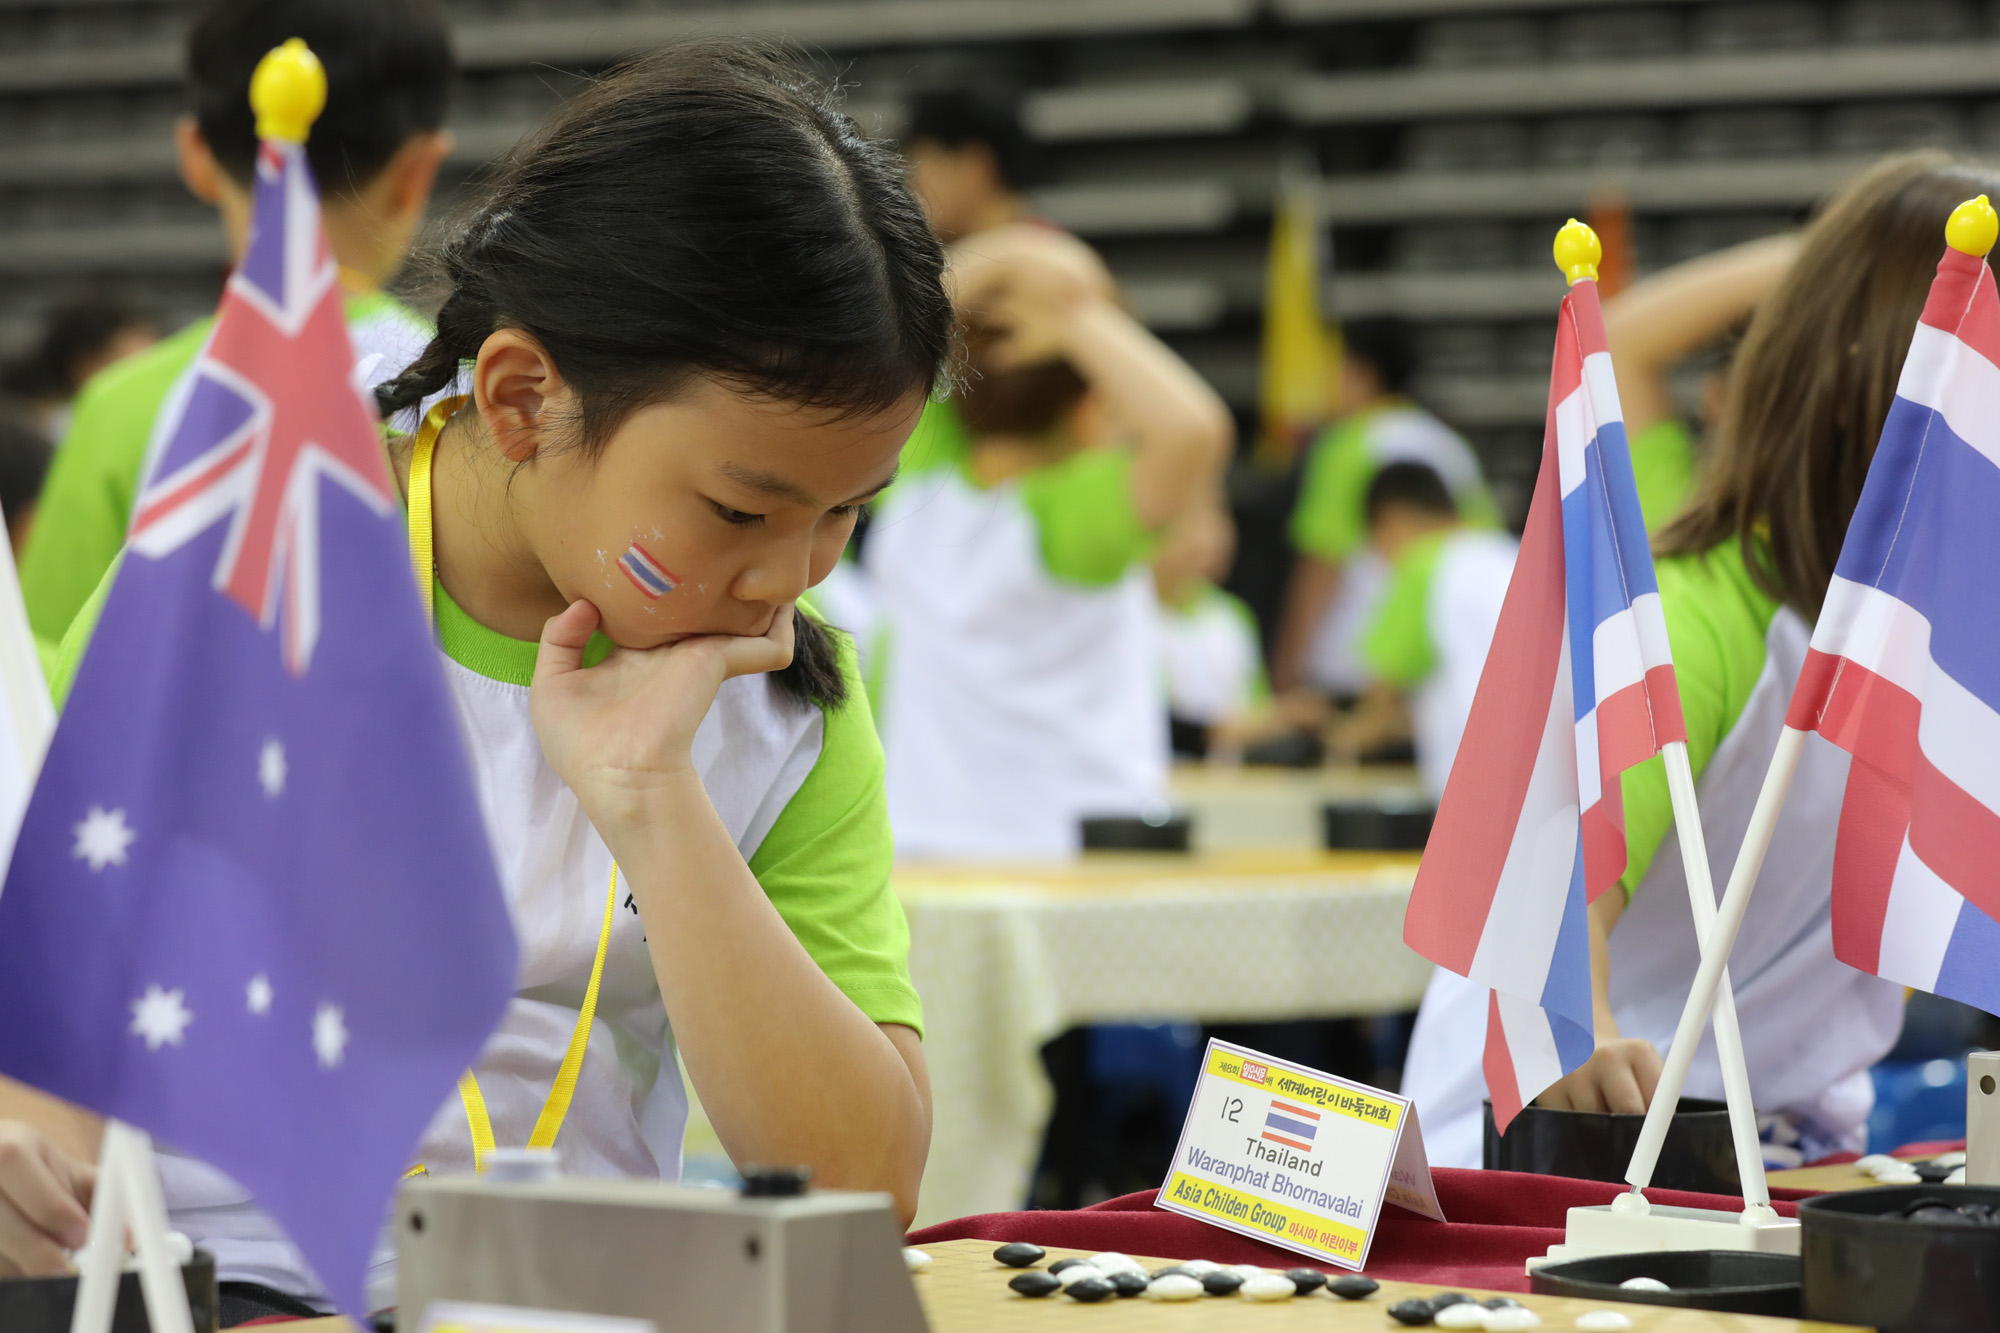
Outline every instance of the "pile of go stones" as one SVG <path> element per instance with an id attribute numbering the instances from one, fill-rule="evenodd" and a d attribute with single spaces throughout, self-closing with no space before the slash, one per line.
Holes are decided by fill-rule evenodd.
<path id="1" fill-rule="evenodd" d="M 1135 1259 L 1115 1252 L 1058 1260 L 1045 1270 L 1034 1268 L 1047 1254 L 1040 1246 L 1018 1242 L 1001 1246 L 993 1255 L 1003 1265 L 1024 1270 L 1011 1279 L 1008 1286 L 1023 1297 L 1040 1298 L 1060 1292 L 1082 1303 L 1137 1297 L 1170 1302 L 1236 1295 L 1255 1302 L 1275 1302 L 1310 1295 L 1324 1287 L 1343 1300 L 1365 1299 L 1379 1288 L 1373 1280 L 1353 1274 L 1329 1281 L 1322 1271 L 1300 1267 L 1280 1273 L 1250 1265 L 1225 1266 L 1200 1259 L 1149 1271 Z"/>
<path id="2" fill-rule="evenodd" d="M 1150 1271 L 1132 1257 L 1115 1252 L 1061 1259 L 1041 1269 L 1047 1251 L 1027 1242 L 1002 1244 L 992 1255 L 1000 1265 L 1021 1270 L 1007 1282 L 1010 1289 L 1025 1299 L 1043 1299 L 1058 1293 L 1085 1304 L 1140 1297 L 1165 1303 L 1234 1296 L 1258 1303 L 1278 1303 L 1323 1292 L 1344 1301 L 1365 1301 L 1380 1289 L 1374 1280 L 1354 1273 L 1333 1278 L 1315 1269 L 1300 1267 L 1279 1272 L 1251 1265 L 1225 1265 L 1203 1260 L 1187 1261 Z M 1482 1302 L 1461 1292 L 1443 1291 L 1429 1297 L 1401 1300 L 1387 1307 L 1387 1314 L 1399 1324 L 1491 1333 L 1525 1333 L 1542 1325 L 1540 1316 L 1508 1297 L 1495 1297 Z M 1618 1311 L 1602 1310 L 1579 1315 L 1575 1326 L 1584 1333 L 1619 1333 L 1632 1327 L 1629 1318 Z M 906 1250 L 911 1269 L 919 1272 L 928 1267 L 928 1256 Z"/>

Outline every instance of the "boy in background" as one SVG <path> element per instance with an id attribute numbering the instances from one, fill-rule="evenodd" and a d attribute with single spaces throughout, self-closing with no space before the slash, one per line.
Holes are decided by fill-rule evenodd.
<path id="1" fill-rule="evenodd" d="M 1365 503 L 1369 547 L 1390 572 L 1362 642 L 1361 654 L 1372 680 L 1359 706 L 1331 728 L 1329 751 L 1353 757 L 1402 734 L 1413 739 L 1421 778 L 1433 800 L 1441 796 L 1465 724 L 1513 570 L 1518 543 L 1502 533 L 1466 525 L 1444 481 L 1435 470 L 1421 463 L 1401 462 L 1382 467 L 1368 488 Z"/>
<path id="2" fill-rule="evenodd" d="M 1462 437 L 1406 396 L 1416 363 L 1409 326 L 1396 319 L 1371 319 L 1344 324 L 1337 421 L 1322 433 L 1306 458 L 1300 496 L 1289 525 L 1297 558 L 1274 651 L 1273 686 L 1282 693 L 1308 688 L 1333 696 L 1356 694 L 1369 678 L 1360 653 L 1360 641 L 1387 576 L 1386 566 L 1367 543 L 1366 495 L 1379 469 L 1396 462 L 1424 463 L 1441 478 L 1460 516 L 1471 526 L 1498 526 L 1476 457 Z"/>
<path id="3" fill-rule="evenodd" d="M 392 378 L 420 352 L 431 334 L 424 320 L 380 290 L 403 264 L 453 140 L 442 128 L 453 67 L 446 19 L 434 0 L 214 0 L 196 18 L 186 47 L 191 108 L 175 128 L 181 175 L 190 191 L 219 212 L 234 263 L 247 242 L 257 141 L 247 95 L 251 73 L 265 53 L 293 36 L 304 38 L 326 68 L 329 95 L 306 150 L 322 192 L 325 229 L 347 293 L 346 313 L 357 356 L 373 384 Z M 213 317 L 203 319 L 95 376 L 84 388 L 43 494 L 38 520 L 23 556 L 21 578 L 31 626 L 40 640 L 59 641 L 122 547 L 157 415 L 208 337 Z"/>

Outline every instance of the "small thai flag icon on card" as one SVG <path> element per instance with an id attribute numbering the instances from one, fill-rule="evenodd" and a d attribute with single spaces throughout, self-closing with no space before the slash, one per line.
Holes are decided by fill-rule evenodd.
<path id="1" fill-rule="evenodd" d="M 1310 1151 L 1321 1117 L 1318 1112 L 1274 1099 L 1267 1115 L 1263 1138 L 1303 1152 Z"/>
<path id="2" fill-rule="evenodd" d="M 677 580 L 635 542 L 618 560 L 619 567 L 639 590 L 649 598 L 657 598 L 677 588 Z"/>

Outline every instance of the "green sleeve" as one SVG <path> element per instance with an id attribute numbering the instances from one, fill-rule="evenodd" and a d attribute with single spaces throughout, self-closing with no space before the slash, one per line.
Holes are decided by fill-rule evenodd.
<path id="1" fill-rule="evenodd" d="M 827 976 L 872 1022 L 901 1024 L 922 1033 L 921 1003 L 908 973 L 909 931 L 902 907 L 890 884 L 893 852 L 884 783 L 885 764 L 850 639 L 841 635 L 841 668 L 848 681 L 848 698 L 841 707 L 824 709 L 823 744 L 816 764 L 749 861 L 750 869 L 790 929 Z"/>
<path id="2" fill-rule="evenodd" d="M 1437 648 L 1429 629 L 1430 594 L 1446 534 L 1439 533 L 1414 541 L 1398 554 L 1375 616 L 1364 637 L 1362 648 L 1363 659 L 1376 678 L 1407 690 L 1430 676 L 1437 666 Z"/>
<path id="3" fill-rule="evenodd" d="M 69 430 L 52 463 L 20 565 L 21 586 L 32 629 L 43 638 L 60 642 L 77 611 L 91 595 L 123 545 L 139 477 L 160 405 L 205 340 L 210 321 L 203 321 L 94 376 L 79 396 Z"/>
<path id="4" fill-rule="evenodd" d="M 1101 586 L 1117 582 L 1132 566 L 1150 556 L 1154 536 L 1139 518 L 1132 495 L 1133 454 L 1122 448 L 1083 449 L 1053 466 L 1030 473 L 1022 482 L 1022 499 L 1036 524 L 1045 566 L 1054 577 L 1086 586 Z"/>
<path id="5" fill-rule="evenodd" d="M 1367 491 L 1377 469 L 1368 441 L 1366 419 L 1358 417 L 1336 425 L 1321 436 L 1308 457 L 1298 501 L 1291 516 L 1289 534 L 1295 550 L 1332 562 L 1342 562 L 1352 556 L 1365 542 L 1365 506 Z"/>
<path id="6" fill-rule="evenodd" d="M 78 609 L 53 656 L 52 665 L 46 662 L 51 695 L 58 711 L 64 706 L 82 658 L 100 618 L 109 592 L 122 561 L 122 555 L 114 554 L 111 564 L 104 572 L 98 584 Z"/>
<path id="7" fill-rule="evenodd" d="M 1690 766 L 1697 783 L 1721 742 L 1735 726 L 1765 665 L 1766 635 L 1777 605 L 1751 582 L 1734 542 L 1705 554 L 1664 559 L 1657 566 L 1661 599 L 1687 733 Z M 1674 826 L 1663 761 L 1656 756 L 1621 775 L 1628 864 L 1619 881 L 1629 899 L 1646 874 L 1662 840 Z"/>
<path id="8" fill-rule="evenodd" d="M 1629 452 L 1642 513 L 1648 533 L 1656 533 L 1679 512 L 1687 498 L 1694 479 L 1693 443 L 1686 425 L 1678 419 L 1666 418 L 1655 422 L 1630 435 Z"/>

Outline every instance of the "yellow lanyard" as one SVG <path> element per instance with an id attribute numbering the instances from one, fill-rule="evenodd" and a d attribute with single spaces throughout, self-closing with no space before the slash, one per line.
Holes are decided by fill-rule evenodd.
<path id="1" fill-rule="evenodd" d="M 432 467 L 436 443 L 446 422 L 468 400 L 463 396 L 442 400 L 427 413 L 412 448 L 408 482 L 409 538 L 412 566 L 427 616 L 435 623 Z M 570 1106 L 591 1030 L 614 919 L 618 868 L 614 860 L 595 956 L 576 1026 L 550 1092 L 526 1145 L 531 1148 L 552 1148 Z M 484 1171 L 487 1157 L 495 1145 L 489 1114 L 473 1070 L 467 1069 L 457 1084 L 470 1132 L 476 1170 Z M 411 1174 L 425 1170 L 420 1164 Z"/>

